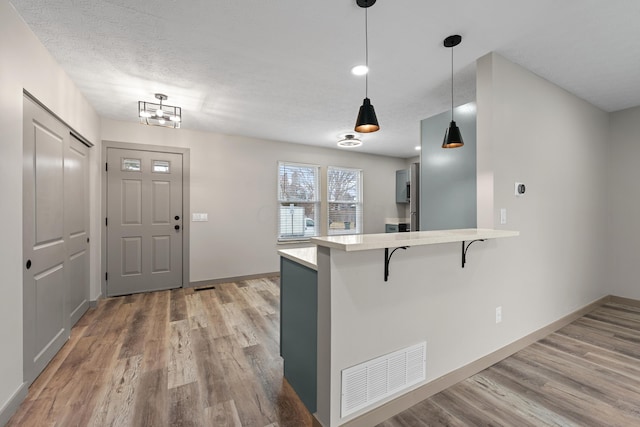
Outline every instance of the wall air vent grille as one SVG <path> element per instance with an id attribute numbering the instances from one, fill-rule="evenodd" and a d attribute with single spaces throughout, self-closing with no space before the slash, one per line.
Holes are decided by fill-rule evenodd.
<path id="1" fill-rule="evenodd" d="M 346 369 L 342 370 L 342 382 L 341 417 L 347 416 L 361 409 L 425 380 L 426 376 L 426 341 L 422 343 L 388 354 Z"/>

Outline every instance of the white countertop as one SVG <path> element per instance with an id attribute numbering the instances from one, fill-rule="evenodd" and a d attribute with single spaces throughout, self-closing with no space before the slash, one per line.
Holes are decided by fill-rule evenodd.
<path id="1" fill-rule="evenodd" d="M 317 247 L 313 245 L 313 247 L 295 248 L 278 250 L 278 254 L 281 256 L 303 265 L 309 268 L 317 271 Z"/>
<path id="2" fill-rule="evenodd" d="M 518 236 L 520 232 L 516 231 L 489 229 L 457 229 L 453 230 L 443 230 L 410 232 L 352 235 L 329 236 L 312 238 L 311 242 L 319 246 L 323 246 L 346 251 L 358 251 L 398 247 L 403 246 L 416 246 L 476 240 L 479 239 L 489 239 L 511 237 Z"/>
<path id="3" fill-rule="evenodd" d="M 391 224 L 406 223 L 410 223 L 410 218 L 385 218 L 385 224 Z"/>

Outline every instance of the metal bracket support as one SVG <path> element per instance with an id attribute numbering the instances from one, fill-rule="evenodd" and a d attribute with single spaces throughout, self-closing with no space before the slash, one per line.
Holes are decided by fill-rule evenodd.
<path id="1" fill-rule="evenodd" d="M 471 241 L 465 248 L 465 241 L 462 241 L 462 268 L 464 268 L 466 263 L 466 254 L 469 247 L 472 244 L 479 241 L 482 242 L 486 240 L 487 239 L 479 239 Z"/>
<path id="2" fill-rule="evenodd" d="M 403 246 L 393 249 L 390 254 L 389 252 L 389 248 L 385 248 L 385 254 L 384 275 L 384 282 L 388 281 L 389 273 L 389 263 L 392 256 L 396 250 L 401 249 L 405 250 L 409 247 L 407 246 Z"/>

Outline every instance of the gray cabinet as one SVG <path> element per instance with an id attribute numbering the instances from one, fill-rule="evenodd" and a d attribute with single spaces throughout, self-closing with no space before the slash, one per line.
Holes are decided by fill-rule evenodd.
<path id="1" fill-rule="evenodd" d="M 311 413 L 316 412 L 317 378 L 317 272 L 307 267 L 281 256 L 281 284 L 280 297 L 281 301 L 280 338 L 280 353 L 284 360 L 284 376 Z"/>
<path id="2" fill-rule="evenodd" d="M 411 179 L 410 170 L 396 170 L 396 203 L 409 203 Z"/>

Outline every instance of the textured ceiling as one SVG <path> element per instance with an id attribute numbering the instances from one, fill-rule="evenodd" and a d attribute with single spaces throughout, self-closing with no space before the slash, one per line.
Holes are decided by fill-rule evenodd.
<path id="1" fill-rule="evenodd" d="M 339 134 L 352 130 L 365 90 L 364 78 L 351 75 L 351 67 L 364 61 L 364 11 L 352 0 L 301 1 L 297 0 L 242 1 L 238 0 L 148 1 L 112 0 L 11 0 L 18 12 L 79 87 L 102 117 L 137 122 L 137 100 L 153 101 L 156 91 L 169 95 L 168 104 L 183 107 L 183 128 L 324 146 L 334 148 Z M 456 106 L 475 99 L 475 60 L 493 50 L 608 112 L 640 105 L 640 0 L 457 0 L 439 1 L 413 0 L 381 0 L 369 9 L 369 95 L 378 115 L 381 131 L 363 136 L 364 146 L 351 150 L 402 157 L 416 156 L 414 146 L 419 144 L 419 120 L 447 110 L 450 103 L 450 50 L 442 47 L 442 39 L 451 34 L 462 34 L 463 42 L 454 49 Z"/>

